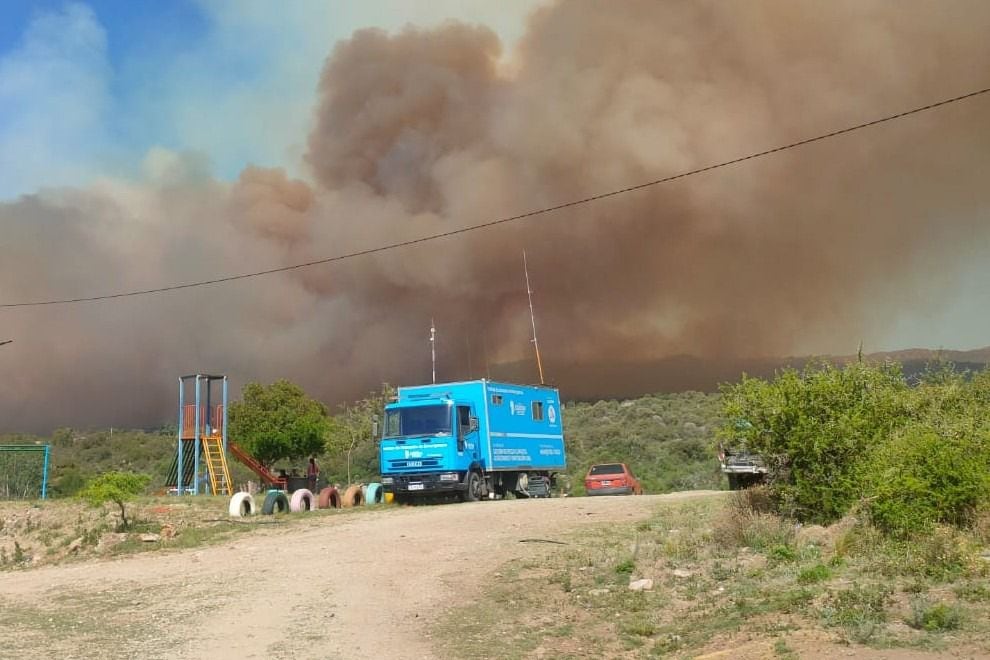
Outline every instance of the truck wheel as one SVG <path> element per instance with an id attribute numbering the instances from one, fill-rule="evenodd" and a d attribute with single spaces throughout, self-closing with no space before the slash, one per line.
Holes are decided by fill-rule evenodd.
<path id="1" fill-rule="evenodd" d="M 727 474 L 729 489 L 732 490 L 739 490 L 740 488 L 739 476 L 735 474 Z"/>
<path id="2" fill-rule="evenodd" d="M 481 480 L 480 475 L 476 472 L 472 471 L 468 473 L 466 481 L 467 488 L 463 493 L 462 499 L 466 502 L 474 502 L 479 500 L 481 496 Z"/>

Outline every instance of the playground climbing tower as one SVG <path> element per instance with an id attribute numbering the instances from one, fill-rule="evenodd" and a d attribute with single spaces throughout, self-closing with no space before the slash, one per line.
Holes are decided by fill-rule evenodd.
<path id="1" fill-rule="evenodd" d="M 196 374 L 180 377 L 179 382 L 179 398 L 178 443 L 176 465 L 176 493 L 180 495 L 187 493 L 198 494 L 208 481 L 210 492 L 215 495 L 229 495 L 233 492 L 226 454 L 228 446 L 227 429 L 228 382 L 226 376 Z"/>

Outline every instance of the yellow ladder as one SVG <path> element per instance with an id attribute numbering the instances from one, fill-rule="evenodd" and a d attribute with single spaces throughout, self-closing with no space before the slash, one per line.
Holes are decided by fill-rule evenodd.
<path id="1" fill-rule="evenodd" d="M 231 495 L 232 493 L 230 473 L 223 446 L 222 436 L 217 434 L 205 436 L 201 438 L 205 461 L 209 474 L 211 487 L 213 495 Z"/>

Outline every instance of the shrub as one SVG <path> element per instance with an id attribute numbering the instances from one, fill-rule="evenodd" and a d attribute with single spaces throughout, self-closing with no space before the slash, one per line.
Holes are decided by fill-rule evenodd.
<path id="1" fill-rule="evenodd" d="M 97 477 L 86 486 L 78 495 L 94 506 L 100 506 L 107 502 L 116 503 L 120 507 L 121 529 L 128 529 L 128 521 L 126 517 L 125 504 L 143 491 L 151 479 L 146 475 L 113 471 L 105 473 Z"/>
<path id="2" fill-rule="evenodd" d="M 970 432 L 939 432 L 934 429 L 914 426 L 907 429 L 877 450 L 872 462 L 870 479 L 873 493 L 869 506 L 869 513 L 874 524 L 887 533 L 904 537 L 923 532 L 929 532 L 935 524 L 942 523 L 960 526 L 973 524 L 978 506 L 985 502 L 990 488 L 990 445 L 985 434 Z"/>
<path id="3" fill-rule="evenodd" d="M 958 606 L 941 603 L 931 604 L 921 598 L 912 602 L 912 611 L 906 622 L 910 626 L 916 629 L 934 632 L 959 629 L 962 619 L 962 611 Z"/>
<path id="4" fill-rule="evenodd" d="M 863 463 L 869 456 L 874 446 L 902 424 L 908 412 L 907 387 L 899 366 L 891 363 L 876 365 L 854 363 L 840 369 L 826 364 L 809 365 L 802 373 L 790 368 L 779 373 L 772 381 L 744 378 L 739 384 L 723 388 L 723 414 L 728 423 L 720 429 L 719 436 L 725 442 L 745 445 L 762 456 L 769 470 L 769 485 L 779 511 L 803 521 L 826 524 L 842 517 L 863 494 Z"/>

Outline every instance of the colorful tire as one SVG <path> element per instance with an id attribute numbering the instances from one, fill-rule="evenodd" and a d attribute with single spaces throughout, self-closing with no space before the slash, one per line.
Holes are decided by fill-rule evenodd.
<path id="1" fill-rule="evenodd" d="M 361 491 L 362 497 L 364 502 L 367 502 L 368 497 L 367 496 L 368 485 L 366 484 L 361 484 Z"/>
<path id="2" fill-rule="evenodd" d="M 229 505 L 229 515 L 232 517 L 242 517 L 256 514 L 256 505 L 253 497 L 250 493 L 244 492 L 238 492 L 231 497 Z"/>
<path id="3" fill-rule="evenodd" d="M 289 500 L 283 491 L 271 490 L 267 494 L 261 509 L 262 515 L 271 515 L 276 512 L 283 513 L 289 511 Z"/>
<path id="4" fill-rule="evenodd" d="M 390 492 L 385 492 L 383 498 L 384 503 L 387 504 L 392 504 L 394 500 L 394 493 Z"/>
<path id="5" fill-rule="evenodd" d="M 365 498 L 365 505 L 382 504 L 384 492 L 380 483 L 372 483 L 367 486 L 364 494 Z"/>
<path id="6" fill-rule="evenodd" d="M 323 509 L 332 508 L 337 509 L 341 507 L 341 497 L 336 487 L 325 487 L 320 491 L 318 499 L 318 508 Z"/>
<path id="7" fill-rule="evenodd" d="M 289 504 L 290 511 L 295 512 L 300 512 L 315 510 L 315 502 L 314 497 L 311 491 L 307 489 L 298 489 L 292 495 Z"/>
<path id="8" fill-rule="evenodd" d="M 362 489 L 360 485 L 350 485 L 345 491 L 341 499 L 341 503 L 344 508 L 349 508 L 362 505 L 363 499 Z"/>

